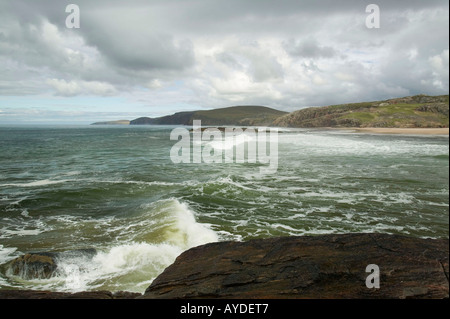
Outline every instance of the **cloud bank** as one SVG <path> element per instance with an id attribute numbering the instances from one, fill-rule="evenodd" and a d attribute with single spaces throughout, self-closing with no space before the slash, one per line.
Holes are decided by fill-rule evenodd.
<path id="1" fill-rule="evenodd" d="M 367 3 L 355 0 L 341 1 L 306 1 L 300 0 L 268 1 L 169 0 L 95 1 L 79 0 L 75 2 L 80 8 L 80 29 L 68 29 L 65 25 L 67 1 L 52 1 L 0 0 L 0 109 L 13 109 L 15 98 L 32 97 L 35 104 L 45 108 L 39 99 L 64 98 L 68 101 L 82 97 L 103 99 L 123 97 L 123 112 L 145 112 L 149 115 L 179 110 L 222 107 L 231 105 L 258 104 L 289 111 L 308 106 L 383 99 L 416 94 L 448 94 L 449 82 L 449 16 L 448 1 L 377 1 L 380 11 L 380 29 L 370 29 L 365 26 Z"/>

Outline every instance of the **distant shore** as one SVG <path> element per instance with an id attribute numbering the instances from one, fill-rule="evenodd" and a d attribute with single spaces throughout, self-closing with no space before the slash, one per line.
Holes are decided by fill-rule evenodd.
<path id="1" fill-rule="evenodd" d="M 449 128 L 346 128 L 346 130 L 350 130 L 354 131 L 358 133 L 368 133 L 389 134 L 397 134 L 420 135 L 449 135 Z"/>

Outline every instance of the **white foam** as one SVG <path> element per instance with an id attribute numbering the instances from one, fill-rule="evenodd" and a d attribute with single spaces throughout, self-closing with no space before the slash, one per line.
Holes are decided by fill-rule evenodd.
<path id="1" fill-rule="evenodd" d="M 316 132 L 311 134 L 298 133 L 290 134 L 279 134 L 279 141 L 280 147 L 294 145 L 294 148 L 290 147 L 293 151 L 311 155 L 325 155 L 329 156 L 338 155 L 382 155 L 384 156 L 401 154 L 422 155 L 426 154 L 431 156 L 436 155 L 449 155 L 448 146 L 430 143 L 429 141 L 424 141 L 418 144 L 417 140 L 406 140 L 401 138 L 388 140 L 379 136 L 375 136 L 371 138 L 367 137 L 362 141 L 357 135 L 337 134 L 333 134 Z"/>
<path id="2" fill-rule="evenodd" d="M 63 258 L 58 261 L 58 272 L 56 285 L 58 290 L 75 292 L 78 291 L 98 289 L 121 290 L 125 290 L 137 292 L 143 292 L 148 285 L 142 286 L 146 282 L 153 279 L 169 265 L 170 265 L 183 250 L 183 248 L 168 244 L 131 243 L 122 245 L 115 246 L 107 250 L 98 253 L 91 259 L 81 256 L 74 258 Z"/>
<path id="3" fill-rule="evenodd" d="M 22 211 L 21 216 L 26 217 L 30 217 L 29 213 L 27 209 L 26 209 Z"/>
<path id="4" fill-rule="evenodd" d="M 63 174 L 65 176 L 70 176 L 79 175 L 83 172 L 79 171 L 70 171 Z"/>
<path id="5" fill-rule="evenodd" d="M 181 203 L 177 200 L 174 200 L 173 211 L 176 217 L 176 231 L 173 232 L 169 242 L 173 243 L 180 247 L 187 249 L 192 247 L 211 242 L 214 242 L 218 240 L 217 234 L 206 225 L 197 222 L 195 218 L 195 213 L 185 203 Z"/>
<path id="6" fill-rule="evenodd" d="M 248 134 L 244 133 L 238 134 L 235 136 L 225 136 L 222 140 L 218 141 L 213 141 L 206 144 L 217 150 L 229 150 L 236 146 L 240 145 L 241 144 L 252 142 L 254 141 L 254 135 Z"/>
<path id="7" fill-rule="evenodd" d="M 25 187 L 29 187 L 44 186 L 56 184 L 63 183 L 67 182 L 69 180 L 52 180 L 46 179 L 44 180 L 39 180 L 27 183 L 15 183 L 1 184 L 0 186 L 12 186 Z"/>
<path id="8" fill-rule="evenodd" d="M 1 243 L 0 245 L 0 264 L 2 264 L 7 262 L 10 260 L 14 259 L 16 256 L 12 254 L 17 250 L 15 247 L 4 247 Z"/>
<path id="9" fill-rule="evenodd" d="M 27 210 L 24 210 L 21 214 L 24 218 L 3 218 L 2 222 L 6 225 L 0 229 L 0 239 L 24 236 L 32 236 L 37 235 L 52 229 L 47 223 L 41 220 L 41 218 L 32 218 L 27 214 Z"/>
<path id="10" fill-rule="evenodd" d="M 67 282 L 69 288 L 87 289 L 90 282 L 96 281 L 98 282 L 100 278 L 104 280 L 112 278 L 123 277 L 125 280 L 116 280 L 116 285 L 121 285 L 120 289 L 141 292 L 147 287 L 142 287 L 144 281 L 152 280 L 169 265 L 183 252 L 182 248 L 174 245 L 166 244 L 132 243 L 114 247 L 106 252 L 97 254 L 92 261 L 95 270 L 77 276 L 76 278 L 81 278 L 80 282 L 85 284 L 77 287 L 73 286 L 74 280 Z"/>
<path id="11" fill-rule="evenodd" d="M 149 212 L 134 217 L 131 221 L 128 217 L 126 224 L 122 224 L 120 219 L 111 220 L 107 222 L 114 224 L 107 227 L 110 232 L 119 234 L 117 238 L 122 240 L 117 242 L 110 247 L 103 248 L 92 258 L 85 256 L 62 256 L 58 261 L 58 269 L 57 276 L 46 280 L 33 280 L 33 284 L 42 288 L 63 291 L 103 290 L 117 291 L 122 290 L 139 292 L 141 293 L 147 288 L 151 281 L 176 259 L 186 249 L 218 240 L 219 236 L 208 225 L 196 222 L 195 213 L 187 204 L 173 198 L 166 200 L 161 200 L 142 207 Z M 141 233 L 147 228 L 147 232 L 152 233 L 155 227 L 159 229 L 160 238 L 155 238 L 155 234 L 147 236 L 152 240 L 160 240 L 160 242 L 147 242 L 136 240 L 139 236 L 135 233 Z M 143 239 L 146 234 L 141 234 Z"/>
<path id="12" fill-rule="evenodd" d="M 229 176 L 225 176 L 227 177 L 222 177 L 211 183 L 215 183 L 226 184 L 230 185 L 243 189 L 247 190 L 251 190 L 253 189 L 246 186 L 241 183 L 231 180 L 233 179 Z"/>
<path id="13" fill-rule="evenodd" d="M 39 229 L 26 229 L 23 225 L 22 228 L 13 229 L 9 229 L 5 227 L 2 228 L 0 234 L 1 232 L 0 238 L 10 238 L 16 236 L 32 236 L 37 235 L 43 232 L 43 230 Z"/>

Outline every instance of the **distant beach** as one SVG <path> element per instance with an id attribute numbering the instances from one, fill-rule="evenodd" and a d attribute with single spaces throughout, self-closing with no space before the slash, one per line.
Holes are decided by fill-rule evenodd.
<path id="1" fill-rule="evenodd" d="M 449 135 L 449 128 L 352 128 L 349 130 L 354 130 L 355 132 L 362 133 L 368 133 L 389 134 L 399 134 L 422 135 Z"/>

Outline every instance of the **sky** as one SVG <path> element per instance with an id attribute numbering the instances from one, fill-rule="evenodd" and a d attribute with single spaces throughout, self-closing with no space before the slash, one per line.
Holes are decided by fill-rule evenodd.
<path id="1" fill-rule="evenodd" d="M 239 105 L 262 105 L 286 111 L 292 111 L 307 107 L 366 101 L 374 101 L 419 94 L 436 95 L 449 94 L 449 2 L 445 0 L 342 0 L 126 0 L 0 0 L 0 123 L 74 123 L 87 124 L 91 122 L 126 119 L 131 120 L 141 116 L 158 117 L 181 111 L 209 109 Z M 76 4 L 79 9 L 79 28 L 68 28 L 67 20 L 74 22 L 72 11 L 65 12 L 68 4 Z M 370 3 L 379 7 L 379 26 L 368 28 L 376 22 L 375 11 L 365 10 Z"/>

